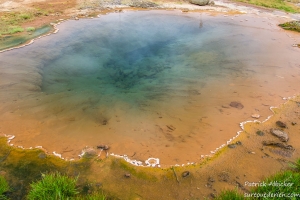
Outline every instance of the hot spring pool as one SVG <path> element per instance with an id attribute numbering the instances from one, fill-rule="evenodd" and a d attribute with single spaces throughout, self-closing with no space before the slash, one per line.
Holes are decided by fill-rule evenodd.
<path id="1" fill-rule="evenodd" d="M 0 133 L 17 136 L 12 143 L 26 147 L 42 146 L 50 152 L 56 151 L 66 158 L 77 158 L 83 148 L 87 146 L 94 147 L 100 144 L 110 145 L 110 152 L 128 155 L 131 159 L 144 160 L 150 157 L 160 158 L 162 164 L 197 162 L 203 154 L 207 154 L 234 136 L 240 130 L 239 123 L 251 119 L 251 114 L 259 114 L 264 121 L 271 113 L 268 107 L 282 103 L 282 97 L 299 93 L 300 69 L 300 50 L 292 46 L 300 37 L 277 27 L 276 20 L 251 15 L 213 16 L 203 13 L 180 13 L 176 11 L 132 11 L 121 13 L 113 13 L 96 18 L 65 22 L 57 27 L 61 30 L 56 34 L 39 39 L 33 44 L 26 47 L 5 52 L 0 54 Z M 232 101 L 240 102 L 244 107 L 240 109 L 229 106 Z"/>

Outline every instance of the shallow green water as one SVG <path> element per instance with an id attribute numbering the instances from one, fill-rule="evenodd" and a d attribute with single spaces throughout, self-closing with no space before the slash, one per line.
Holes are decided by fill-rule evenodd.
<path id="1" fill-rule="evenodd" d="M 257 17 L 248 20 L 249 16 L 215 17 L 199 13 L 189 14 L 169 11 L 142 11 L 107 14 L 99 18 L 65 22 L 57 27 L 61 30 L 56 34 L 38 40 L 33 44 L 24 48 L 0 54 L 0 69 L 1 133 L 16 135 L 15 144 L 27 146 L 42 145 L 51 152 L 56 151 L 68 157 L 76 157 L 85 146 L 95 146 L 101 143 L 112 145 L 111 151 L 120 154 L 129 154 L 138 160 L 144 160 L 150 157 L 159 157 L 166 163 L 180 163 L 194 161 L 224 143 L 239 130 L 239 123 L 249 119 L 254 112 L 266 117 L 270 114 L 269 105 L 276 105 L 282 98 L 296 93 L 299 80 L 299 62 L 298 49 L 292 48 L 287 35 L 281 32 L 277 26 Z M 245 106 L 242 110 L 230 107 L 231 101 L 239 101 Z"/>
<path id="2" fill-rule="evenodd" d="M 21 45 L 32 39 L 45 34 L 51 31 L 52 26 L 44 26 L 40 28 L 39 28 L 32 32 L 28 32 L 26 35 L 14 36 L 6 36 L 1 38 L 0 41 L 0 51 L 6 49 Z"/>

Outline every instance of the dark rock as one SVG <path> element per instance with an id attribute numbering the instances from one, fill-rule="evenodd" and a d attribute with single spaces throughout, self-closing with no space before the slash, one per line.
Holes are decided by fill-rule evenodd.
<path id="1" fill-rule="evenodd" d="M 110 148 L 108 145 L 98 145 L 97 147 L 98 149 L 107 150 Z"/>
<path id="2" fill-rule="evenodd" d="M 107 120 L 103 120 L 102 123 L 102 125 L 107 125 Z"/>
<path id="3" fill-rule="evenodd" d="M 98 145 L 97 148 L 99 149 L 103 149 L 105 145 L 101 144 L 102 145 Z"/>
<path id="4" fill-rule="evenodd" d="M 291 122 L 291 123 L 293 126 L 297 124 L 296 122 Z"/>
<path id="5" fill-rule="evenodd" d="M 241 141 L 237 141 L 236 144 L 237 145 L 242 145 L 242 142 Z"/>
<path id="6" fill-rule="evenodd" d="M 268 147 L 267 149 L 272 153 L 279 155 L 283 157 L 292 157 L 293 153 L 295 149 L 291 145 L 287 145 L 283 143 L 272 141 L 263 141 L 263 145 Z M 266 156 L 270 156 L 269 155 L 265 153 Z"/>
<path id="7" fill-rule="evenodd" d="M 210 193 L 210 197 L 213 199 L 217 197 L 216 196 L 214 193 Z"/>
<path id="8" fill-rule="evenodd" d="M 259 129 L 256 133 L 257 135 L 262 136 L 264 135 L 264 132 L 260 130 Z"/>
<path id="9" fill-rule="evenodd" d="M 190 172 L 189 171 L 185 171 L 182 173 L 182 177 L 186 177 L 190 175 Z"/>
<path id="10" fill-rule="evenodd" d="M 273 135 L 277 137 L 283 142 L 287 142 L 289 139 L 288 134 L 283 131 L 276 129 L 271 129 L 270 131 Z"/>
<path id="11" fill-rule="evenodd" d="M 289 145 L 287 145 L 283 143 L 272 141 L 264 141 L 262 142 L 264 146 L 273 146 L 281 148 L 290 150 L 294 150 L 293 146 Z"/>
<path id="12" fill-rule="evenodd" d="M 231 144 L 227 145 L 228 147 L 229 148 L 236 148 L 236 144 Z"/>
<path id="13" fill-rule="evenodd" d="M 281 121 L 276 121 L 276 125 L 282 128 L 287 128 L 286 124 Z"/>
<path id="14" fill-rule="evenodd" d="M 238 109 L 242 109 L 245 107 L 239 102 L 234 102 L 236 101 L 232 102 L 231 101 L 230 106 Z"/>
<path id="15" fill-rule="evenodd" d="M 126 173 L 124 176 L 127 178 L 130 178 L 131 176 L 131 174 L 130 173 Z"/>
<path id="16" fill-rule="evenodd" d="M 189 2 L 192 4 L 199 5 L 200 6 L 204 6 L 209 4 L 210 0 L 190 0 Z"/>

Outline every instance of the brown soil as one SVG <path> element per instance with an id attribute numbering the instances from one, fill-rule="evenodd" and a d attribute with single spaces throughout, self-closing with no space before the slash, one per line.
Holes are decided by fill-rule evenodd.
<path id="1" fill-rule="evenodd" d="M 77 4 L 76 0 L 61 1 L 61 0 L 42 1 L 34 0 L 31 0 L 27 1 L 13 1 L 16 3 L 21 7 L 16 8 L 8 6 L 7 5 L 7 9 L 3 9 L 2 12 L 14 11 L 34 10 L 34 11 L 38 10 L 42 10 L 47 11 L 49 12 L 48 16 L 43 16 L 43 15 L 36 17 L 32 20 L 28 21 L 23 24 L 23 27 L 39 27 L 54 21 L 58 19 L 67 17 L 71 14 L 70 13 L 69 9 L 75 8 Z M 0 1 L 0 5 L 5 2 L 6 1 Z M 1 14 L 1 8 L 0 10 L 0 16 Z"/>

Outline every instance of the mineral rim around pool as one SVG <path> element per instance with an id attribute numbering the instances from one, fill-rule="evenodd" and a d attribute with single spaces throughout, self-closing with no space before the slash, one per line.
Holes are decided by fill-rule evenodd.
<path id="1" fill-rule="evenodd" d="M 0 54 L 0 134 L 16 135 L 13 144 L 27 147 L 42 146 L 50 152 L 56 151 L 66 158 L 77 158 L 84 146 L 96 147 L 101 144 L 110 145 L 109 151 L 118 154 L 126 154 L 132 159 L 144 161 L 150 157 L 159 158 L 162 164 L 186 163 L 199 161 L 201 155 L 208 154 L 234 136 L 240 130 L 239 123 L 246 120 L 251 120 L 251 115 L 258 114 L 264 119 L 271 115 L 269 107 L 283 102 L 282 97 L 299 93 L 300 71 L 300 49 L 291 46 L 295 43 L 300 43 L 300 36 L 277 28 L 277 18 L 270 19 L 262 16 L 239 15 L 233 16 L 211 16 L 202 13 L 184 14 L 172 11 L 140 11 L 138 12 L 112 13 L 99 18 L 65 22 L 58 26 L 58 33 L 38 40 L 33 44 L 23 48 L 5 52 Z M 243 105 L 241 109 L 230 106 L 230 102 L 237 102 Z"/>

